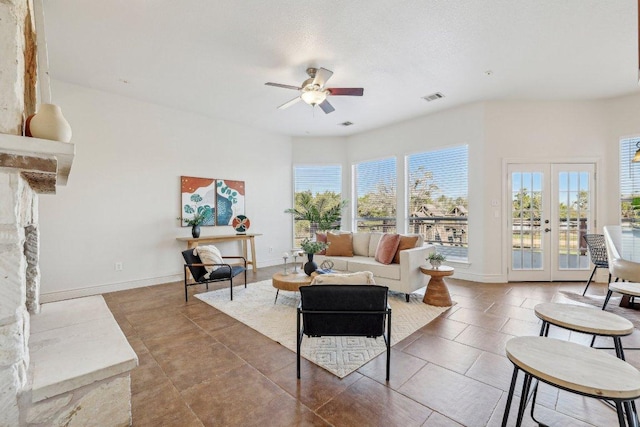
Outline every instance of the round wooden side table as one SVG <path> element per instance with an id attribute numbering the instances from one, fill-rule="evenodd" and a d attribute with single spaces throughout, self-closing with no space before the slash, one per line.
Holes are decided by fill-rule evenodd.
<path id="1" fill-rule="evenodd" d="M 429 275 L 430 277 L 423 300 L 423 302 L 430 305 L 443 307 L 452 305 L 452 302 L 449 291 L 443 279 L 444 277 L 453 275 L 454 271 L 454 267 L 442 266 L 436 269 L 429 266 L 424 265 L 419 267 L 421 272 L 426 275 Z"/>
<path id="2" fill-rule="evenodd" d="M 304 273 L 288 273 L 290 274 L 275 273 L 272 277 L 272 283 L 273 287 L 277 289 L 276 296 L 274 302 L 275 305 L 280 290 L 290 291 L 297 292 L 300 286 L 306 286 L 310 284 L 315 274 L 311 276 L 308 276 Z"/>

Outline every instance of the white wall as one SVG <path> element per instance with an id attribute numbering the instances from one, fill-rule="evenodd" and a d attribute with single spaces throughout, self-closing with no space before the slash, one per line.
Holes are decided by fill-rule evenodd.
<path id="1" fill-rule="evenodd" d="M 202 116 L 54 81 L 54 99 L 71 125 L 77 152 L 67 187 L 59 187 L 57 196 L 40 196 L 42 297 L 45 301 L 150 284 L 162 283 L 182 277 L 182 245 L 175 238 L 190 235 L 190 227 L 180 227 L 180 175 L 245 180 L 246 190 L 246 213 L 251 221 L 250 232 L 263 233 L 256 240 L 258 267 L 282 262 L 278 254 L 290 249 L 292 234 L 289 218 L 282 212 L 291 205 L 292 181 L 291 175 L 292 153 L 290 137 L 263 132 Z M 239 243 L 220 244 L 224 254 L 240 254 Z M 221 227 L 202 227 L 203 235 L 226 231 Z M 124 263 L 123 271 L 115 271 L 114 262 Z"/>
<path id="2" fill-rule="evenodd" d="M 481 158 L 484 148 L 484 106 L 480 104 L 472 104 L 430 115 L 414 119 L 373 131 L 350 137 L 348 145 L 348 160 L 350 164 L 366 160 L 379 159 L 395 155 L 397 162 L 397 168 L 399 172 L 404 170 L 404 159 L 407 155 L 420 152 L 465 144 L 469 144 L 469 202 L 471 214 L 469 220 L 469 240 L 474 243 L 469 248 L 469 263 L 454 263 L 457 277 L 480 281 L 484 281 L 482 266 L 483 258 L 482 250 L 483 234 L 483 212 L 478 208 L 484 199 L 485 188 L 483 184 L 484 163 L 473 160 Z M 399 177 L 398 182 L 397 194 L 406 194 L 405 181 Z M 406 223 L 403 215 L 398 216 L 398 232 L 404 232 Z M 406 211 L 404 201 L 399 198 L 397 212 Z"/>
<path id="3" fill-rule="evenodd" d="M 508 161 L 545 162 L 588 161 L 597 163 L 598 182 L 596 208 L 597 230 L 601 231 L 603 225 L 619 223 L 618 159 L 619 139 L 625 136 L 640 135 L 640 94 L 618 98 L 603 100 L 556 102 L 532 101 L 488 102 L 469 105 L 418 118 L 347 138 L 346 170 L 350 172 L 350 164 L 361 161 L 396 156 L 399 171 L 403 170 L 402 161 L 407 154 L 462 144 L 469 144 L 469 263 L 456 263 L 456 277 L 483 282 L 502 282 L 507 280 L 507 253 L 505 249 L 506 212 L 509 202 L 505 192 L 506 174 L 504 164 Z M 304 142 L 314 142 L 300 138 L 295 140 L 293 159 L 314 160 L 305 153 L 312 152 Z M 333 158 L 338 153 L 329 141 L 321 141 Z M 398 179 L 398 194 L 405 194 L 404 179 Z M 398 227 L 401 232 L 405 225 L 404 218 L 399 218 Z M 402 212 L 403 204 L 399 201 L 398 212 Z M 319 153 L 315 163 L 322 163 Z"/>
<path id="4" fill-rule="evenodd" d="M 504 215 L 504 160 L 546 161 L 586 158 L 598 161 L 599 183 L 597 205 L 598 228 L 618 222 L 618 145 L 620 137 L 640 134 L 640 95 L 597 101 L 555 102 L 493 102 L 473 104 L 414 119 L 358 135 L 341 138 L 291 138 L 67 84 L 54 82 L 55 103 L 60 104 L 73 129 L 77 153 L 67 187 L 58 187 L 58 196 L 40 196 L 42 297 L 45 301 L 175 280 L 181 273 L 181 246 L 174 238 L 189 235 L 189 228 L 178 227 L 180 175 L 245 180 L 247 189 L 246 212 L 252 221 L 252 232 L 265 234 L 256 239 L 258 266 L 281 264 L 280 253 L 291 250 L 292 230 L 290 216 L 282 212 L 292 204 L 292 164 L 342 164 L 344 176 L 343 193 L 350 198 L 350 173 L 353 162 L 397 156 L 399 171 L 407 154 L 461 144 L 469 144 L 469 172 L 470 238 L 469 263 L 456 264 L 456 277 L 483 282 L 506 281 L 506 258 L 503 241 L 506 222 Z M 226 252 L 239 252 L 238 244 L 222 245 Z M 499 218 L 494 217 L 493 200 L 499 201 Z M 123 261 L 124 271 L 114 271 L 114 262 Z M 404 180 L 398 179 L 398 194 L 404 194 Z M 203 228 L 203 233 L 220 232 L 222 228 Z"/>
<path id="5" fill-rule="evenodd" d="M 505 249 L 507 244 L 506 239 L 507 216 L 509 212 L 510 200 L 505 191 L 506 173 L 504 166 L 506 162 L 544 163 L 559 162 L 595 162 L 599 176 L 596 194 L 595 213 L 599 231 L 610 207 L 604 203 L 604 184 L 612 167 L 605 159 L 608 152 L 617 150 L 617 143 L 607 146 L 607 119 L 603 111 L 602 103 L 598 101 L 574 101 L 570 102 L 492 102 L 486 104 L 486 148 L 482 157 L 486 172 L 484 183 L 490 193 L 488 199 L 501 200 L 500 220 L 493 218 L 492 207 L 487 202 L 482 206 L 486 219 L 484 226 L 487 238 L 483 243 L 482 252 L 495 255 L 485 260 L 484 274 L 489 277 L 495 277 L 503 281 L 507 280 L 508 253 Z"/>

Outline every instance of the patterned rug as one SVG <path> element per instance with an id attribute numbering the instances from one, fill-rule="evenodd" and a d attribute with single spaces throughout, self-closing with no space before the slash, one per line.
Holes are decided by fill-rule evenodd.
<path id="1" fill-rule="evenodd" d="M 234 288 L 234 301 L 229 301 L 229 292 L 227 288 L 195 295 L 199 299 L 238 320 L 291 350 L 296 352 L 296 311 L 299 301 L 299 293 L 281 291 L 275 304 L 276 289 L 272 287 L 271 279 L 250 284 L 247 288 L 241 287 Z M 381 336 L 376 339 L 361 337 L 325 337 L 311 338 L 305 336 L 302 342 L 301 356 L 322 367 L 340 378 L 344 377 L 386 350 L 384 340 Z M 388 300 L 392 310 L 391 344 L 393 345 L 436 318 L 449 308 L 426 305 L 414 296 L 406 304 L 404 294 L 390 294 Z"/>

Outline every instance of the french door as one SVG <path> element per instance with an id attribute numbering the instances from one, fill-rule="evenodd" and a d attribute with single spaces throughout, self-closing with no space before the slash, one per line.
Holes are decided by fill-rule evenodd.
<path id="1" fill-rule="evenodd" d="M 577 164 L 543 163 L 545 164 L 508 164 L 508 196 L 509 206 L 507 243 L 509 258 L 508 281 L 541 281 L 584 280 L 590 267 L 586 246 L 582 236 L 594 231 L 595 171 L 595 163 Z"/>

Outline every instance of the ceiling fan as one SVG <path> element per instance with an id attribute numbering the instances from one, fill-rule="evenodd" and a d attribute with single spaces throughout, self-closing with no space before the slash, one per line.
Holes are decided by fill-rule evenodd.
<path id="1" fill-rule="evenodd" d="M 287 108 L 301 100 L 314 107 L 317 105 L 327 114 L 332 112 L 336 109 L 327 101 L 327 96 L 331 95 L 362 96 L 364 88 L 325 88 L 326 83 L 332 75 L 333 72 L 324 68 L 313 68 L 309 67 L 306 71 L 310 77 L 304 81 L 300 87 L 270 82 L 265 83 L 265 85 L 297 90 L 301 92 L 299 96 L 285 103 L 277 108 L 282 109 Z"/>

